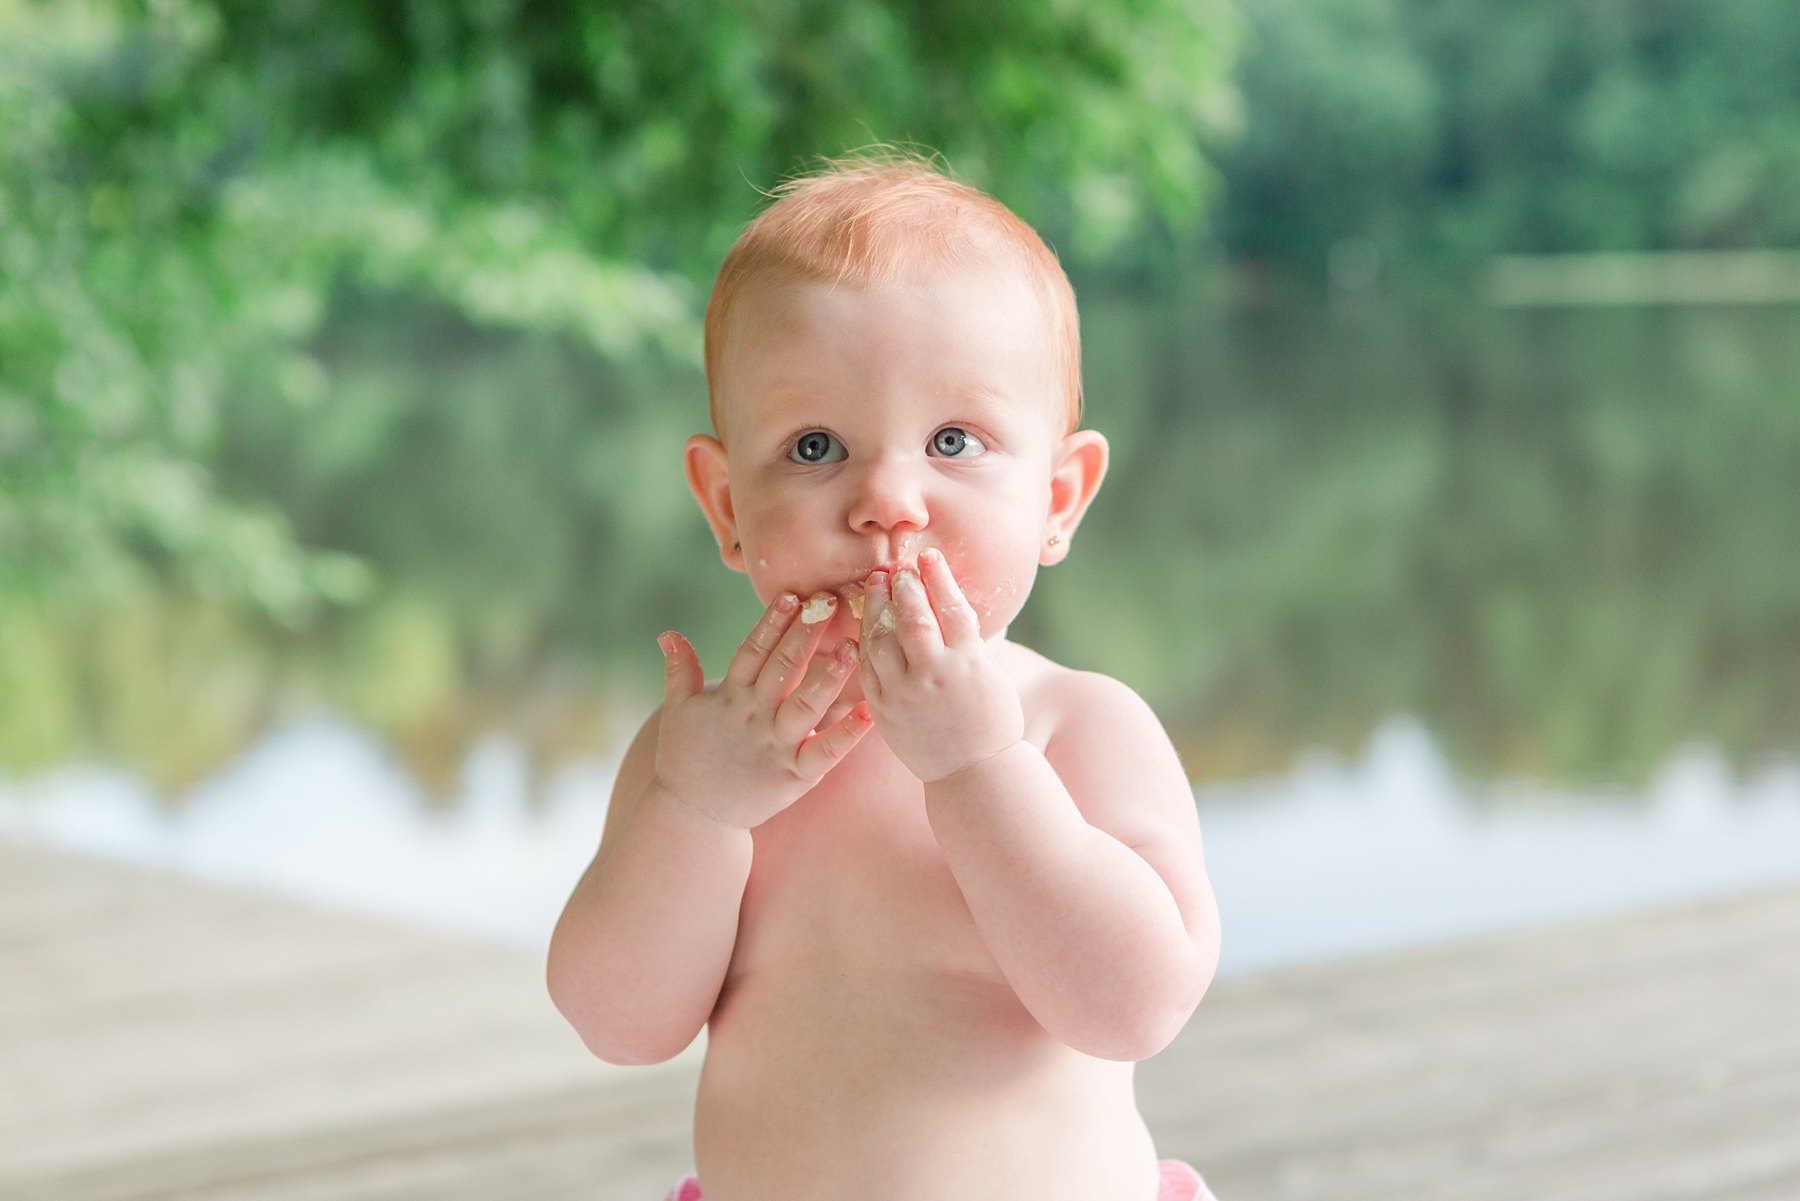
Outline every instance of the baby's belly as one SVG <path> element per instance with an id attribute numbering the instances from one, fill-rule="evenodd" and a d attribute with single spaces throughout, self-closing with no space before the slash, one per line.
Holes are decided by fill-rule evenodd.
<path id="1" fill-rule="evenodd" d="M 696 1155 L 707 1201 L 800 1201 L 865 1197 L 896 1201 L 989 1201 L 996 1196 L 1075 1201 L 1150 1201 L 1156 1194 L 1155 1154 L 1133 1101 L 1132 1065 L 1097 1060 L 1073 1051 L 1047 1036 L 1002 982 L 839 970 L 800 980 L 748 980 L 724 998 L 712 1021 L 696 1113 Z"/>
<path id="2" fill-rule="evenodd" d="M 1132 1094 L 1132 1066 L 1080 1055 L 1050 1037 L 1017 1000 L 976 927 L 925 818 L 920 787 L 865 760 L 840 788 L 820 789 L 758 831 L 756 860 L 744 900 L 734 960 L 711 1024 L 696 1114 L 696 1156 L 707 1201 L 802 1201 L 864 1197 L 893 1201 L 989 1201 L 996 1196 L 1075 1201 L 1151 1201 L 1156 1192 L 1155 1156 Z"/>

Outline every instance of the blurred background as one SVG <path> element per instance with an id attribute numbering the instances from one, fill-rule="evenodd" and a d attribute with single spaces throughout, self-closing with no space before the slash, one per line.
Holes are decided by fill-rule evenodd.
<path id="1" fill-rule="evenodd" d="M 1194 779 L 1227 921 L 1227 968 L 1243 970 L 1800 878 L 1800 8 L 1780 0 L 1092 0 L 1088 3 L 377 3 L 352 0 L 0 0 L 0 835 L 538 946 L 597 840 L 613 761 L 660 693 L 659 631 L 685 630 L 716 672 L 757 611 L 746 583 L 722 567 L 680 475 L 682 438 L 707 426 L 698 319 L 717 262 L 773 184 L 825 156 L 880 142 L 922 147 L 1019 210 L 1059 250 L 1081 298 L 1089 423 L 1113 442 L 1114 470 L 1067 563 L 1043 574 L 1013 636 L 1065 662 L 1118 675 L 1156 706 Z"/>

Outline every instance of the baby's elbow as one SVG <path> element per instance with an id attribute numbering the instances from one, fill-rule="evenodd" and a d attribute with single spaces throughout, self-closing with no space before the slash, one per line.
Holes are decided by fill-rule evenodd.
<path id="1" fill-rule="evenodd" d="M 646 1066 L 662 1063 L 680 1054 L 698 1034 L 698 1028 L 686 1031 L 631 1020 L 593 990 L 591 981 L 574 980 L 558 974 L 553 967 L 548 980 L 548 990 L 553 1004 L 578 1035 L 589 1052 L 604 1062 L 618 1066 Z"/>
<path id="2" fill-rule="evenodd" d="M 622 1021 L 610 1016 L 559 1007 L 591 1054 L 604 1062 L 618 1066 L 647 1066 L 662 1063 L 674 1058 L 687 1048 L 698 1034 L 698 1029 L 680 1030 L 667 1027 L 656 1028 Z"/>
<path id="3" fill-rule="evenodd" d="M 596 1057 L 609 1064 L 617 1066 L 650 1066 L 666 1062 L 676 1057 L 692 1042 L 692 1038 L 678 1042 L 668 1039 L 661 1039 L 620 1037 L 616 1031 L 579 1031 L 585 1046 Z"/>
<path id="4" fill-rule="evenodd" d="M 1062 1044 L 1082 1054 L 1099 1059 L 1118 1062 L 1136 1062 L 1150 1058 L 1165 1048 L 1184 1026 L 1192 1007 L 1173 1012 L 1168 1007 L 1136 1004 L 1087 1015 L 1082 1020 L 1042 1021 L 1045 1031 Z"/>
<path id="5" fill-rule="evenodd" d="M 1210 969 L 1203 974 L 1145 989 L 1113 1015 L 1102 1033 L 1085 1041 L 1092 1045 L 1078 1048 L 1096 1057 L 1121 1062 L 1136 1062 L 1151 1058 L 1170 1045 L 1186 1025 L 1210 982 Z"/>
<path id="6" fill-rule="evenodd" d="M 1133 1061 L 1140 1061 L 1154 1057 L 1168 1047 L 1185 1027 L 1194 1009 L 1194 1005 L 1183 1005 L 1173 1009 L 1149 1016 L 1138 1031 L 1129 1058 Z"/>
<path id="7" fill-rule="evenodd" d="M 1137 1062 L 1151 1058 L 1167 1047 L 1184 1027 L 1191 1010 L 1173 1012 L 1165 1011 L 1134 1015 L 1132 1020 L 1118 1022 L 1104 1032 L 1084 1041 L 1090 1045 L 1075 1047 L 1096 1058 L 1119 1062 Z"/>

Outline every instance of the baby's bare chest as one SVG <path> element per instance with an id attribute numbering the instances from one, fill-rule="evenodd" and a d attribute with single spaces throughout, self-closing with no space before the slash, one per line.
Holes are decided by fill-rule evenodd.
<path id="1" fill-rule="evenodd" d="M 755 832 L 755 854 L 742 905 L 733 974 L 779 963 L 783 974 L 799 970 L 894 976 L 946 973 L 1000 978 L 997 966 L 981 938 L 928 820 L 923 786 L 873 736 L 813 791 Z"/>

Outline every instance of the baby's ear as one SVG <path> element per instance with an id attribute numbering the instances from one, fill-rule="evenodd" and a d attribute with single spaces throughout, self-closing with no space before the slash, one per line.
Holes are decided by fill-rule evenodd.
<path id="1" fill-rule="evenodd" d="M 722 561 L 734 571 L 745 572 L 745 559 L 741 550 L 730 489 L 726 451 L 721 442 L 711 435 L 695 434 L 688 439 L 684 452 L 686 475 L 689 486 L 710 526 L 719 545 Z"/>
<path id="2" fill-rule="evenodd" d="M 1049 512 L 1047 516 L 1044 542 L 1040 549 L 1040 564 L 1046 566 L 1060 562 L 1067 553 L 1071 539 L 1103 481 L 1109 461 L 1109 446 L 1104 436 L 1095 430 L 1079 430 L 1064 438 L 1053 453 Z"/>

